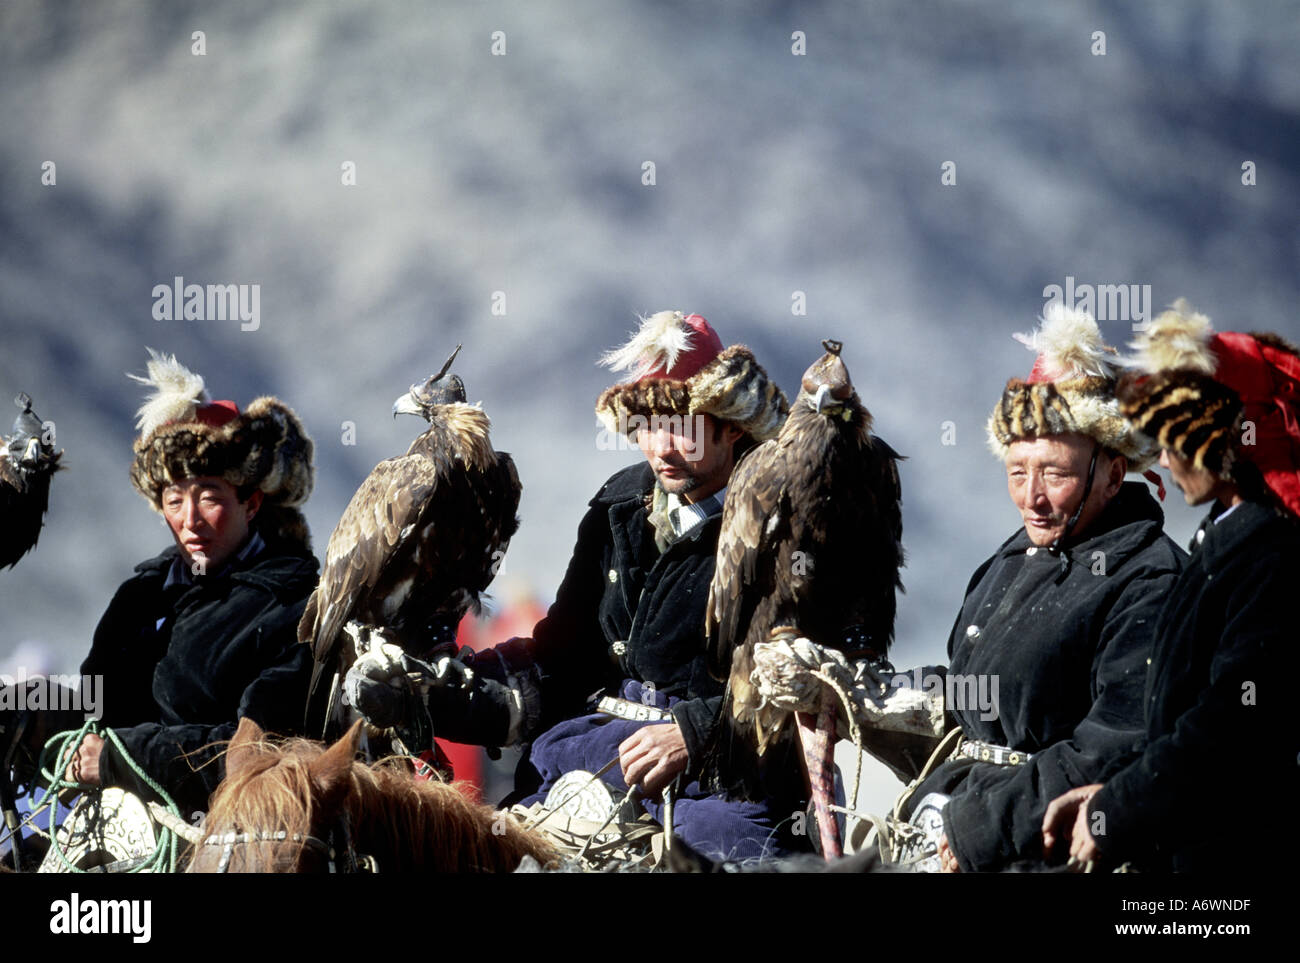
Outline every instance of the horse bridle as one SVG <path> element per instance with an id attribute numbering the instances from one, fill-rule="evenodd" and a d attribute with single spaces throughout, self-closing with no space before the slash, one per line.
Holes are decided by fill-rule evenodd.
<path id="1" fill-rule="evenodd" d="M 206 836 L 200 844 L 204 846 L 221 846 L 222 850 L 216 871 L 220 874 L 226 874 L 236 845 L 264 843 L 298 843 L 324 857 L 330 874 L 341 873 L 378 873 L 377 861 L 374 856 L 357 854 L 354 846 L 346 813 L 330 831 L 325 841 L 312 834 L 291 833 L 281 830 L 273 832 L 259 831 L 254 833 L 231 831 L 223 834 Z M 336 835 L 343 841 L 343 859 L 339 860 L 335 843 Z"/>

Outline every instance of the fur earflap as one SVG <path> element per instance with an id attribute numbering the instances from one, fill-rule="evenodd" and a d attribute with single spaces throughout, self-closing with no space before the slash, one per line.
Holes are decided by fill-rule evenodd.
<path id="1" fill-rule="evenodd" d="M 675 366 L 680 355 L 690 351 L 692 344 L 692 332 L 685 322 L 685 315 L 679 311 L 662 311 L 643 319 L 641 327 L 624 346 L 608 351 L 601 356 L 600 363 L 616 371 L 630 371 L 629 380 L 634 381 L 657 369 L 667 371 Z"/>
<path id="2" fill-rule="evenodd" d="M 1089 313 L 1055 301 L 1046 306 L 1039 329 L 1029 334 L 1017 334 L 1012 336 L 1040 356 L 1038 373 L 1045 380 L 1052 381 L 1081 376 L 1113 378 L 1112 366 L 1107 357 L 1116 352 L 1104 343 L 1097 323 Z"/>
<path id="3" fill-rule="evenodd" d="M 1134 355 L 1126 362 L 1128 366 L 1147 373 L 1188 370 L 1212 376 L 1216 373 L 1217 363 L 1211 346 L 1214 330 L 1208 317 L 1194 310 L 1186 298 L 1178 298 L 1169 309 L 1156 317 L 1138 339 L 1129 346 L 1134 349 Z"/>
<path id="4" fill-rule="evenodd" d="M 176 421 L 192 421 L 199 406 L 210 401 L 203 378 L 182 365 L 175 357 L 148 348 L 150 359 L 147 363 L 147 376 L 141 376 L 128 373 L 128 377 L 154 389 L 137 412 L 137 427 L 142 437 L 147 438 L 165 423 Z"/>

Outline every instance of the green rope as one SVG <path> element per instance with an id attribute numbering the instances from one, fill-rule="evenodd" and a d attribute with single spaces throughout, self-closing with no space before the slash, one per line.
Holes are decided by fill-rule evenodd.
<path id="1" fill-rule="evenodd" d="M 56 802 L 50 806 L 49 825 L 50 846 L 70 873 L 84 873 L 65 854 L 55 824 L 58 795 L 72 788 L 85 795 L 100 792 L 102 787 L 66 780 L 63 776 L 68 760 L 88 734 L 94 734 L 113 744 L 121 757 L 144 785 L 148 786 L 162 801 L 169 813 L 181 819 L 179 809 L 167 792 L 142 769 L 130 755 L 114 730 L 106 727 L 101 729 L 96 720 L 91 718 L 80 729 L 56 734 L 44 744 L 38 765 L 49 789 L 38 801 L 33 791 L 33 810 L 37 811 L 48 802 Z M 166 825 L 159 825 L 155 848 L 150 857 L 126 872 L 175 872 L 178 858 L 177 834 Z"/>

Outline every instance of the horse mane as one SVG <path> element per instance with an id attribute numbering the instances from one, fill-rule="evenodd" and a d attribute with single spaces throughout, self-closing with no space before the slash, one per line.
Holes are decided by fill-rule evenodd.
<path id="1" fill-rule="evenodd" d="M 208 834 L 234 830 L 306 835 L 337 818 L 339 807 L 348 814 L 354 846 L 359 854 L 375 856 L 380 871 L 512 872 L 526 855 L 545 865 L 559 858 L 555 848 L 541 835 L 524 829 L 513 817 L 472 800 L 453 784 L 414 780 L 407 763 L 397 758 L 369 764 L 354 760 L 344 778 L 338 807 L 322 804 L 322 790 L 310 768 L 325 752 L 324 746 L 306 739 L 290 739 L 277 746 L 259 740 L 256 753 L 242 760 L 236 772 L 230 772 L 214 794 L 205 824 Z"/>

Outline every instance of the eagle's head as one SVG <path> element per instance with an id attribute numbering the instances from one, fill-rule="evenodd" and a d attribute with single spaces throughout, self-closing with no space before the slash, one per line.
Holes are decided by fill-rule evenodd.
<path id="1" fill-rule="evenodd" d="M 32 409 L 32 400 L 26 393 L 20 393 L 15 399 L 15 403 L 20 409 L 20 413 L 15 420 L 12 434 L 6 444 L 6 457 L 14 470 L 26 483 L 36 477 L 49 475 L 58 470 L 62 452 L 56 451 L 52 443 L 46 443 L 43 423 Z"/>
<path id="2" fill-rule="evenodd" d="M 821 343 L 827 352 L 805 371 L 802 379 L 799 400 L 820 414 L 836 415 L 854 396 L 855 392 L 847 370 L 840 356 L 842 342 L 825 340 Z"/>
<path id="3" fill-rule="evenodd" d="M 413 384 L 408 391 L 395 401 L 392 409 L 393 415 L 402 414 L 418 415 L 429 421 L 432 417 L 434 408 L 443 405 L 466 402 L 466 392 L 461 378 L 454 373 L 449 373 L 449 368 L 463 346 L 458 345 L 441 369 L 421 384 Z"/>

